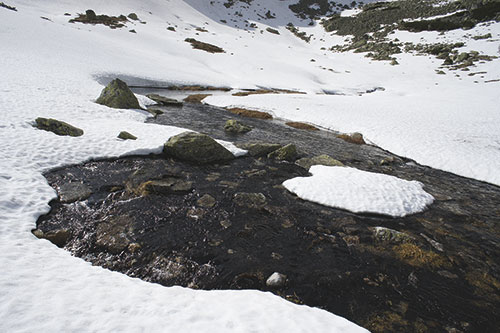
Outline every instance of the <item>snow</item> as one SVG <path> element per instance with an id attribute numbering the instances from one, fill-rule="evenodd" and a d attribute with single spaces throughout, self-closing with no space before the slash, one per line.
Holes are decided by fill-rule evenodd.
<path id="1" fill-rule="evenodd" d="M 177 287 L 166 288 L 93 266 L 46 241 L 37 239 L 30 232 L 39 216 L 49 211 L 48 202 L 57 196 L 41 174 L 50 169 L 91 159 L 132 154 L 158 153 L 170 136 L 181 133 L 185 129 L 144 123 L 148 115 L 145 111 L 112 109 L 93 103 L 103 88 L 93 79 L 97 76 L 129 77 L 128 84 L 133 83 L 132 77 L 179 83 L 244 86 L 265 82 L 266 73 L 257 78 L 240 76 L 243 71 L 236 72 L 238 62 L 228 54 L 212 57 L 194 49 L 182 40 L 195 32 L 182 29 L 207 22 L 226 39 L 242 34 L 209 19 L 185 2 L 178 0 L 165 1 L 155 0 L 141 2 L 124 0 L 118 6 L 110 2 L 61 0 L 55 1 L 13 0 L 8 3 L 17 7 L 17 13 L 0 8 L 0 35 L 2 67 L 0 82 L 0 187 L 0 310 L 0 332 L 95 332 L 100 331 L 139 332 L 271 332 L 275 331 L 300 332 L 366 332 L 362 328 L 342 318 L 323 310 L 294 304 L 274 295 L 257 291 L 198 291 Z M 69 24 L 64 12 L 82 12 L 90 7 L 100 14 L 120 15 L 135 11 L 147 24 L 129 23 L 126 29 L 111 30 L 107 27 Z M 83 129 L 86 134 L 76 138 L 56 136 L 52 133 L 34 129 L 31 123 L 39 116 L 59 119 Z M 120 140 L 115 137 L 124 129 L 137 136 L 139 140 Z M 179 34 L 170 34 L 166 29 L 169 23 L 178 25 Z M 208 35 L 201 38 L 210 42 L 220 38 Z M 259 59 L 249 63 L 250 72 L 257 65 Z M 142 105 L 149 104 L 148 99 L 140 97 Z M 236 71 L 228 76 L 223 68 Z M 293 81 L 298 82 L 301 75 L 295 75 Z M 138 34 L 128 33 L 133 27 Z M 48 17 L 51 21 L 43 20 L 40 16 Z M 237 154 L 243 153 L 229 146 Z"/>
<path id="2" fill-rule="evenodd" d="M 332 167 L 315 165 L 310 168 L 311 177 L 298 177 L 286 181 L 282 184 L 288 190 L 303 199 L 327 206 L 343 209 L 357 213 L 373 213 L 399 217 L 422 212 L 433 202 L 434 198 L 423 190 L 423 184 L 417 181 L 409 181 L 385 174 L 373 173 L 347 167 Z"/>
<path id="3" fill-rule="evenodd" d="M 9 0 L 8 4 L 18 7 L 16 12 L 0 8 L 0 58 L 2 62 L 0 81 L 0 229 L 0 331 L 16 332 L 39 331 L 73 331 L 270 332 L 274 331 L 303 332 L 366 331 L 344 319 L 322 310 L 293 304 L 271 294 L 254 291 L 196 291 L 178 287 L 166 288 L 93 266 L 46 241 L 36 239 L 31 233 L 39 216 L 49 211 L 48 202 L 57 196 L 41 174 L 49 169 L 92 159 L 133 154 L 159 153 L 170 136 L 181 133 L 185 129 L 144 123 L 149 114 L 138 110 L 115 110 L 93 103 L 103 88 L 95 77 L 122 77 L 130 84 L 148 80 L 172 84 L 193 84 L 231 87 L 237 89 L 267 87 L 305 91 L 309 95 L 215 96 L 206 99 L 210 104 L 246 106 L 269 111 L 280 117 L 312 123 L 345 132 L 359 131 L 377 145 L 425 164 L 500 185 L 500 126 L 498 84 L 484 82 L 500 78 L 499 60 L 479 65 L 473 71 L 487 71 L 483 78 L 464 74 L 439 76 L 433 73 L 440 61 L 430 57 L 397 56 L 401 66 L 390 66 L 385 62 L 371 62 L 361 54 L 338 54 L 323 50 L 342 42 L 346 38 L 325 33 L 319 25 L 309 26 L 309 20 L 301 21 L 286 8 L 296 0 L 277 1 L 255 0 L 250 4 L 239 3 L 226 10 L 223 0 L 206 1 L 192 0 L 122 0 L 118 2 L 95 0 L 71 1 Z M 396 32 L 392 38 L 419 41 L 465 40 L 466 48 L 498 55 L 500 23 L 445 34 Z M 101 25 L 69 24 L 68 19 L 91 8 L 98 14 L 119 15 L 134 12 L 144 23 L 128 22 L 126 28 L 113 30 Z M 61 137 L 31 127 L 35 117 L 56 118 L 83 129 L 86 133 L 79 138 Z M 211 54 L 193 49 L 184 38 L 193 38 L 223 47 L 227 53 Z M 312 37 L 310 44 L 302 41 L 284 28 L 290 22 Z M 466 36 L 488 33 L 494 36 L 493 41 L 475 41 Z M 120 140 L 115 137 L 124 130 L 136 135 L 139 140 Z M 279 36 L 265 32 L 267 25 L 281 31 Z M 277 16 L 275 20 L 262 19 L 268 9 Z M 357 96 L 376 87 L 386 90 Z M 139 97 L 142 105 L 150 103 L 146 97 Z M 228 146 L 237 155 L 244 154 L 233 146 Z M 326 91 L 341 94 L 333 96 L 321 95 Z M 203 27 L 208 33 L 196 31 L 195 27 Z M 234 16 L 236 10 L 243 12 L 243 17 Z M 246 26 L 256 22 L 257 30 Z M 166 29 L 174 25 L 176 33 Z"/>

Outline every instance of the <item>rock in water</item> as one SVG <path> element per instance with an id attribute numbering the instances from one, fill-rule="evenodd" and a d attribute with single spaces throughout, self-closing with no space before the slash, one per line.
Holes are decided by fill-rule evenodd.
<path id="1" fill-rule="evenodd" d="M 207 135 L 193 132 L 185 132 L 178 135 L 171 137 L 165 145 L 163 152 L 167 155 L 183 160 L 203 164 L 207 163 L 228 161 L 234 159 L 234 155 L 228 150 L 213 139 Z"/>
<path id="2" fill-rule="evenodd" d="M 239 147 L 237 148 L 248 150 L 249 155 L 255 157 L 261 157 L 266 156 L 270 153 L 283 147 L 279 144 L 263 143 L 245 143 L 247 144 L 242 144 L 236 145 Z"/>
<path id="3" fill-rule="evenodd" d="M 42 118 L 40 117 L 35 120 L 36 124 L 33 126 L 42 130 L 49 131 L 61 136 L 68 136 L 77 137 L 83 135 L 84 131 L 65 122 L 54 119 L 48 118 Z"/>
<path id="4" fill-rule="evenodd" d="M 181 107 L 183 104 L 182 102 L 174 99 L 165 97 L 157 94 L 148 94 L 145 96 L 152 100 L 161 105 L 168 106 L 177 106 Z"/>
<path id="5" fill-rule="evenodd" d="M 325 155 L 321 155 L 310 158 L 302 158 L 296 161 L 295 164 L 296 164 L 303 168 L 307 170 L 313 165 L 337 166 L 344 166 L 344 164 L 328 155 L 324 154 Z"/>
<path id="6" fill-rule="evenodd" d="M 284 286 L 286 282 L 286 275 L 276 272 L 275 272 L 267 279 L 266 284 L 269 287 L 276 288 L 280 288 Z"/>
<path id="7" fill-rule="evenodd" d="M 236 120 L 232 119 L 229 120 L 228 119 L 224 127 L 224 130 L 229 133 L 236 134 L 246 133 L 252 130 L 252 128 Z"/>
<path id="8" fill-rule="evenodd" d="M 139 103 L 136 97 L 127 85 L 127 84 L 119 79 L 115 79 L 106 86 L 99 97 L 96 101 L 96 103 L 107 106 L 112 108 L 127 109 L 140 109 Z"/>
<path id="9" fill-rule="evenodd" d="M 289 144 L 268 154 L 268 158 L 279 160 L 292 161 L 296 159 L 298 155 L 297 151 L 296 146 L 292 144 Z"/>
<path id="10" fill-rule="evenodd" d="M 267 200 L 263 193 L 248 193 L 240 192 L 235 194 L 233 200 L 238 206 L 251 208 L 255 208 L 257 209 L 262 208 L 267 204 Z"/>

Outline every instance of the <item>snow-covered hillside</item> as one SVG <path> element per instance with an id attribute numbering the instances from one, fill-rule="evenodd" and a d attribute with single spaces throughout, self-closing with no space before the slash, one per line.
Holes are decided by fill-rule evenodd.
<path id="1" fill-rule="evenodd" d="M 2 68 L 0 79 L 0 188 L 0 331 L 140 331 L 197 332 L 201 331 L 256 332 L 365 331 L 358 326 L 325 311 L 292 304 L 272 294 L 253 291 L 197 291 L 181 288 L 164 288 L 92 266 L 47 242 L 35 238 L 30 232 L 39 216 L 49 210 L 48 202 L 57 195 L 40 173 L 52 168 L 100 157 L 156 152 L 168 138 L 183 129 L 143 123 L 148 114 L 140 111 L 112 110 L 93 102 L 103 88 L 95 79 L 101 76 L 128 77 L 128 83 L 145 79 L 174 84 L 198 84 L 239 88 L 269 87 L 305 91 L 308 95 L 269 95 L 242 97 L 210 97 L 206 102 L 220 106 L 235 105 L 267 110 L 280 117 L 306 121 L 343 132 L 360 131 L 374 144 L 428 165 L 500 185 L 500 124 L 498 82 L 484 83 L 500 78 L 500 67 L 497 60 L 478 65 L 474 72 L 487 72 L 476 76 L 436 75 L 437 61 L 432 57 L 398 55 L 399 66 L 367 60 L 362 54 L 329 52 L 327 48 L 343 42 L 346 38 L 327 33 L 318 24 L 310 26 L 310 19 L 300 20 L 287 8 L 294 0 L 276 1 L 256 0 L 227 8 L 224 1 L 172 0 L 70 1 L 11 0 L 6 2 L 18 11 L 0 7 L 0 56 Z M 467 32 L 460 30 L 444 34 L 399 32 L 391 38 L 422 40 L 465 40 L 467 48 L 498 56 L 500 23 L 482 24 Z M 31 125 L 35 117 L 53 117 L 84 129 L 85 135 L 78 138 L 67 138 L 36 130 Z M 106 26 L 67 22 L 91 8 L 97 13 L 116 16 L 136 13 L 139 20 L 127 20 L 124 28 L 112 29 Z M 212 54 L 193 49 L 185 38 L 192 38 L 222 47 L 225 53 Z M 312 38 L 309 43 L 298 38 L 285 27 L 289 22 Z M 115 136 L 122 130 L 132 131 L 140 138 L 136 141 L 118 141 Z M 491 31 L 493 38 L 487 42 L 466 37 Z M 384 87 L 371 94 L 363 94 L 378 87 Z M 280 34 L 270 32 L 267 28 L 276 29 Z M 276 18 L 266 18 L 267 11 Z"/>

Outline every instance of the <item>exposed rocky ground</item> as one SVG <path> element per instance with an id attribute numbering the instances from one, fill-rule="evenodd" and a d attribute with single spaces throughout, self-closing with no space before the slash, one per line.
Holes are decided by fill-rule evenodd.
<path id="1" fill-rule="evenodd" d="M 376 332 L 397 331 L 495 331 L 499 325 L 499 255 L 500 189 L 495 186 L 418 165 L 370 145 L 349 143 L 329 132 L 288 126 L 279 120 L 250 118 L 221 109 L 199 104 L 185 104 L 181 106 L 155 106 L 163 112 L 150 120 L 162 124 L 179 126 L 206 133 L 212 137 L 232 141 L 249 150 L 250 156 L 220 162 L 205 160 L 203 164 L 187 162 L 184 154 L 171 153 L 156 156 L 134 157 L 90 162 L 53 171 L 45 175 L 60 197 L 51 203 L 52 211 L 39 219 L 34 233 L 95 264 L 152 282 L 206 289 L 242 289 L 251 288 L 271 291 L 291 301 L 320 307 L 345 317 Z M 425 212 L 403 218 L 356 214 L 303 201 L 286 191 L 281 185 L 284 180 L 309 174 L 306 168 L 315 163 L 349 166 L 422 182 L 437 201 Z M 228 120 L 252 129 L 239 132 L 225 130 Z M 269 143 L 264 145 L 249 144 L 256 141 Z"/>

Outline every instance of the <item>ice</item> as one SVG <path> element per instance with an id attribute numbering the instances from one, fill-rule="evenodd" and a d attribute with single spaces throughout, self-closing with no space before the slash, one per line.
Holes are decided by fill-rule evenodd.
<path id="1" fill-rule="evenodd" d="M 347 167 L 332 167 L 315 165 L 310 168 L 311 177 L 297 177 L 284 182 L 283 186 L 301 198 L 310 201 L 331 207 L 343 209 L 357 213 L 372 213 L 400 217 L 424 211 L 433 202 L 434 198 L 423 190 L 423 184 L 417 181 L 409 181 L 388 175 L 369 172 Z"/>

